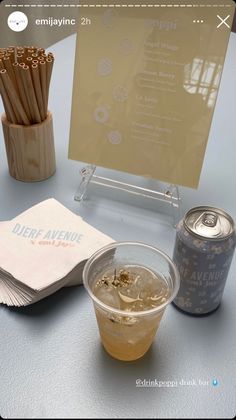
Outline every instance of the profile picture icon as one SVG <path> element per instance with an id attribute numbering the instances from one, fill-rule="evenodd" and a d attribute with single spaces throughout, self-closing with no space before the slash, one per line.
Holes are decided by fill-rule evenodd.
<path id="1" fill-rule="evenodd" d="M 7 19 L 8 26 L 12 31 L 19 32 L 25 30 L 28 25 L 28 19 L 25 13 L 16 11 L 14 12 L 12 12 L 8 17 L 8 21 Z"/>

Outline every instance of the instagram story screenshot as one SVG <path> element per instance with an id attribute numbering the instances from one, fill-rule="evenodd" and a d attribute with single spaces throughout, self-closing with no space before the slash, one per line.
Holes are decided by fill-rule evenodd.
<path id="1" fill-rule="evenodd" d="M 56 1 L 24 0 L 0 0 L 0 312 L 1 358 L 0 417 L 8 418 L 234 418 L 236 414 L 236 343 L 235 276 L 236 216 L 235 183 L 236 130 L 235 117 L 236 87 L 236 5 L 234 0 L 112 0 L 60 0 Z"/>

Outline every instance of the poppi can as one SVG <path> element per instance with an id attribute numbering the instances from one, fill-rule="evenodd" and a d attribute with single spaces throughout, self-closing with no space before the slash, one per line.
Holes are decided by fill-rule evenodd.
<path id="1" fill-rule="evenodd" d="M 202 206 L 193 208 L 187 212 L 183 220 L 179 222 L 177 228 L 173 259 L 180 273 L 180 289 L 173 303 L 180 309 L 192 315 L 203 315 L 208 314 L 217 309 L 220 304 L 234 252 L 236 241 L 234 222 L 232 218 L 225 211 L 212 207 Z"/>

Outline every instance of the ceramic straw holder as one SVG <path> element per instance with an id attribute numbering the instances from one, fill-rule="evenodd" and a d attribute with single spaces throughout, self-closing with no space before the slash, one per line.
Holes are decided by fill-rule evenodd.
<path id="1" fill-rule="evenodd" d="M 43 122 L 27 126 L 9 123 L 6 118 L 5 113 L 2 117 L 2 123 L 9 170 L 10 175 L 16 179 L 21 181 L 30 182 L 41 181 L 48 178 L 53 175 L 56 169 L 55 156 L 53 129 L 53 122 L 52 115 L 49 111 L 47 117 Z"/>

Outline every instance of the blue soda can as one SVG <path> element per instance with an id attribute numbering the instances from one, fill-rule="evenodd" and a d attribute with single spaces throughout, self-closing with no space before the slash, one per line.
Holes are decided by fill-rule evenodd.
<path id="1" fill-rule="evenodd" d="M 233 219 L 223 210 L 212 207 L 204 206 L 200 206 L 192 209 L 187 212 L 183 220 L 180 221 L 177 227 L 173 259 L 180 273 L 180 288 L 178 294 L 173 302 L 176 307 L 187 313 L 194 315 L 205 315 L 214 311 L 219 307 L 233 256 L 236 242 L 235 228 Z"/>

